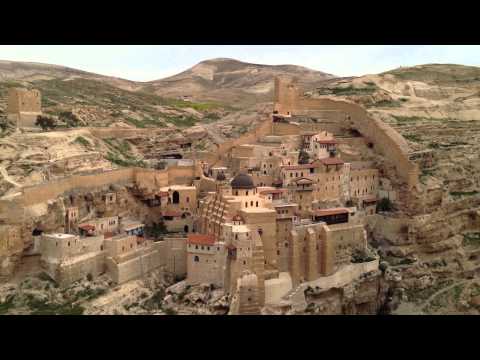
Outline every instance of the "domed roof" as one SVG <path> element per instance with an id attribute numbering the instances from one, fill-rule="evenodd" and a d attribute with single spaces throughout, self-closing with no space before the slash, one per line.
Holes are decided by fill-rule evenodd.
<path id="1" fill-rule="evenodd" d="M 237 175 L 236 175 L 232 181 L 231 180 L 231 185 L 232 189 L 252 189 L 254 188 L 254 184 L 252 178 L 247 174 L 242 173 Z"/>
<path id="2" fill-rule="evenodd" d="M 217 175 L 216 180 L 219 181 L 225 181 L 226 179 L 226 178 L 223 172 L 219 172 Z"/>

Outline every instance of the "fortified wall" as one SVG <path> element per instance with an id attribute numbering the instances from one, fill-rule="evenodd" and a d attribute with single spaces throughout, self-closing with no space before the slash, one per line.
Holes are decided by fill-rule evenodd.
<path id="1" fill-rule="evenodd" d="M 329 120 L 333 115 L 337 120 L 340 113 L 346 127 L 350 127 L 360 132 L 373 145 L 375 149 L 387 159 L 395 168 L 399 178 L 411 188 L 418 184 L 419 172 L 418 165 L 409 160 L 409 146 L 403 137 L 391 127 L 380 120 L 372 118 L 368 112 L 362 107 L 352 102 L 327 98 L 315 98 L 317 99 L 306 98 L 302 96 L 297 86 L 287 81 L 275 78 L 275 86 L 274 111 L 281 114 L 301 116 L 315 116 Z M 285 124 L 282 124 L 283 130 L 286 131 Z"/>
<path id="2" fill-rule="evenodd" d="M 135 183 L 140 187 L 145 187 L 150 188 L 166 186 L 173 184 L 189 184 L 197 177 L 201 176 L 201 170 L 196 166 L 179 166 L 170 168 L 163 170 L 157 170 L 141 168 L 130 168 L 120 169 L 103 172 L 97 174 L 79 175 L 75 175 L 61 179 L 23 188 L 21 197 L 16 199 L 17 203 L 20 199 L 24 207 L 46 202 L 72 190 L 85 189 L 91 189 L 113 184 L 118 184 Z"/>

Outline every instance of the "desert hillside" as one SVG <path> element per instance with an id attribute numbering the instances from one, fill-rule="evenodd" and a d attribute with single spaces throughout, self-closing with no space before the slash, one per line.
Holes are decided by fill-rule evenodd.
<path id="1" fill-rule="evenodd" d="M 271 101 L 273 92 L 273 77 L 278 76 L 287 76 L 297 78 L 297 80 L 310 86 L 314 86 L 327 79 L 335 78 L 333 75 L 299 66 L 291 65 L 266 65 L 246 63 L 232 59 L 221 58 L 204 61 L 181 73 L 164 79 L 150 82 L 144 89 L 159 95 L 172 97 L 187 96 L 204 101 L 218 101 L 222 103 L 248 105 L 258 102 Z"/>

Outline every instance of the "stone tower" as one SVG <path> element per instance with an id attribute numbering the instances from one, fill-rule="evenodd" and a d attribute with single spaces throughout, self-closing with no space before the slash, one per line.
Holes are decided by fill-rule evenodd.
<path id="1" fill-rule="evenodd" d="M 42 114 L 41 107 L 41 95 L 39 90 L 30 90 L 23 88 L 10 88 L 8 94 L 7 115 L 8 119 L 16 122 L 18 128 L 34 128 L 37 116 Z"/>

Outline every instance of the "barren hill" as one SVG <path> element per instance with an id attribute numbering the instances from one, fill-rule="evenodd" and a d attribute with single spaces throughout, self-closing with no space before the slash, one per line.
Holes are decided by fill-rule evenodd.
<path id="1" fill-rule="evenodd" d="M 313 86 L 327 79 L 335 78 L 333 75 L 299 66 L 291 65 L 266 65 L 246 63 L 232 59 L 218 58 L 204 61 L 181 73 L 164 79 L 150 82 L 144 89 L 166 97 L 188 96 L 200 101 L 215 101 L 232 104 L 251 104 L 258 102 L 271 101 L 273 92 L 273 80 L 275 76 L 287 76 L 296 78 L 301 82 Z"/>
<path id="2" fill-rule="evenodd" d="M 65 80 L 78 78 L 96 80 L 127 90 L 136 90 L 141 86 L 136 82 L 114 77 L 106 76 L 80 70 L 58 65 L 47 64 L 32 62 L 21 62 L 0 60 L 0 82 L 8 82 L 12 81 L 21 84 L 27 84 L 39 80 L 48 80 L 57 79 Z"/>

